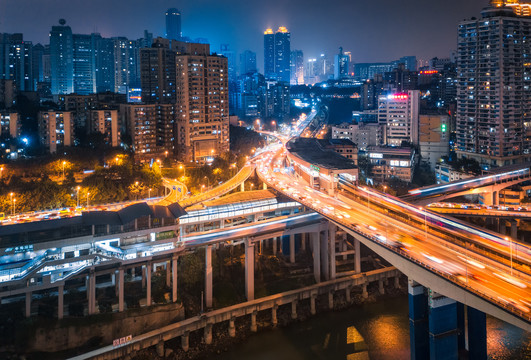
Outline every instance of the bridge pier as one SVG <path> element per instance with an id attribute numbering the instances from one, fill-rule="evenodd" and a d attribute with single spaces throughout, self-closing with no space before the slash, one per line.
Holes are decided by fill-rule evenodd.
<path id="1" fill-rule="evenodd" d="M 210 345 L 212 342 L 212 328 L 213 328 L 212 324 L 208 323 L 207 323 L 204 329 L 204 338 L 205 344 Z"/>
<path id="2" fill-rule="evenodd" d="M 253 311 L 251 315 L 251 329 L 250 327 L 251 332 L 257 332 L 257 324 L 256 320 L 257 316 L 257 311 Z"/>
<path id="3" fill-rule="evenodd" d="M 317 284 L 321 281 L 320 260 L 320 251 L 319 236 L 320 236 L 319 232 L 312 232 L 311 234 L 310 232 L 310 237 L 312 245 L 313 255 L 313 265 L 314 277 Z"/>
<path id="4" fill-rule="evenodd" d="M 336 236 L 337 226 L 334 224 L 330 222 L 329 225 L 329 249 L 330 257 L 329 255 L 330 267 L 330 279 L 332 280 L 336 278 Z"/>
<path id="5" fill-rule="evenodd" d="M 354 270 L 356 274 L 361 273 L 361 258 L 360 251 L 361 245 L 359 240 L 355 238 L 354 239 L 354 248 L 355 252 L 354 257 Z"/>
<path id="6" fill-rule="evenodd" d="M 468 340 L 469 354 L 469 359 L 486 360 L 487 358 L 486 316 L 485 313 L 470 307 L 467 307 Z"/>
<path id="7" fill-rule="evenodd" d="M 232 339 L 233 338 L 236 336 L 235 321 L 235 317 L 231 317 L 231 319 L 229 321 L 229 335 Z"/>
<path id="8" fill-rule="evenodd" d="M 151 284 L 152 268 L 151 263 L 148 263 L 146 267 L 145 266 L 146 276 L 146 305 L 151 307 L 152 303 L 151 288 Z"/>
<path id="9" fill-rule="evenodd" d="M 443 359 L 458 359 L 458 340 L 457 317 L 457 306 L 456 301 L 447 297 L 441 295 L 430 290 L 429 303 L 429 337 L 430 359 L 436 360 Z"/>
<path id="10" fill-rule="evenodd" d="M 31 307 L 32 297 L 32 293 L 31 291 L 27 291 L 25 295 L 25 315 L 27 318 L 31 317 Z"/>
<path id="11" fill-rule="evenodd" d="M 290 259 L 290 263 L 293 264 L 295 263 L 295 235 L 291 233 L 289 243 Z"/>
<path id="12" fill-rule="evenodd" d="M 118 273 L 118 296 L 119 308 L 119 312 L 123 312 L 124 310 L 124 270 L 123 268 L 119 268 Z"/>
<path id="13" fill-rule="evenodd" d="M 297 319 L 297 300 L 293 300 L 291 304 L 291 317 L 293 320 Z"/>
<path id="14" fill-rule="evenodd" d="M 245 281 L 246 297 L 248 301 L 254 300 L 254 256 L 255 246 L 249 239 L 245 239 Z"/>
<path id="15" fill-rule="evenodd" d="M 276 327 L 278 323 L 277 314 L 278 305 L 276 303 L 272 308 L 272 326 L 275 327 Z"/>
<path id="16" fill-rule="evenodd" d="M 320 232 L 321 236 L 320 243 L 321 250 L 320 248 L 320 253 L 322 269 L 322 274 L 325 280 L 326 281 L 330 280 L 330 276 L 329 253 L 329 247 L 328 230 L 325 230 Z"/>
<path id="17" fill-rule="evenodd" d="M 183 350 L 185 352 L 189 350 L 189 333 L 187 330 L 181 337 L 181 346 Z"/>
<path id="18" fill-rule="evenodd" d="M 212 246 L 208 245 L 205 250 L 205 305 L 207 309 L 212 308 L 213 284 L 212 260 Z"/>
<path id="19" fill-rule="evenodd" d="M 96 307 L 96 288 L 95 275 L 93 270 L 92 270 L 87 278 L 87 282 L 86 280 L 87 285 L 88 307 L 88 311 L 89 315 L 91 315 L 95 313 Z"/>
<path id="20" fill-rule="evenodd" d="M 64 285 L 60 285 L 59 287 L 58 285 L 58 320 L 63 319 L 64 315 Z"/>
<path id="21" fill-rule="evenodd" d="M 427 300 L 424 287 L 421 285 L 410 279 L 408 283 L 409 313 L 410 340 L 411 356 L 411 360 L 422 360 L 430 358 L 429 357 L 428 317 Z"/>
<path id="22" fill-rule="evenodd" d="M 518 222 L 515 220 L 511 220 L 510 223 L 511 228 L 510 230 L 510 234 L 511 238 L 516 239 L 517 239 L 518 226 Z"/>
<path id="23" fill-rule="evenodd" d="M 172 302 L 177 302 L 177 283 L 178 285 L 177 279 L 178 271 L 177 267 L 178 265 L 178 261 L 177 263 L 178 257 L 176 256 L 175 255 L 172 259 Z"/>
<path id="24" fill-rule="evenodd" d="M 273 251 L 273 255 L 276 256 L 277 252 L 277 248 L 278 238 L 276 237 L 272 239 L 272 245 Z"/>

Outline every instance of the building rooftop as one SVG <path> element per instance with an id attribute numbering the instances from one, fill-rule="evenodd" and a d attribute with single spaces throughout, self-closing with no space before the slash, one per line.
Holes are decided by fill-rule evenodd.
<path id="1" fill-rule="evenodd" d="M 331 170 L 339 170 L 356 169 L 357 167 L 353 161 L 344 157 L 332 150 L 325 150 L 321 145 L 317 139 L 309 138 L 297 138 L 288 142 L 287 147 L 289 152 L 303 160 L 320 168 L 323 168 Z"/>
<path id="2" fill-rule="evenodd" d="M 203 209 L 206 207 L 210 207 L 221 206 L 229 204 L 235 204 L 239 203 L 256 201 L 269 199 L 273 199 L 277 197 L 274 193 L 269 190 L 257 190 L 255 191 L 251 191 L 239 192 L 232 194 L 227 195 L 217 199 L 202 202 L 202 203 L 187 208 L 188 211 Z"/>

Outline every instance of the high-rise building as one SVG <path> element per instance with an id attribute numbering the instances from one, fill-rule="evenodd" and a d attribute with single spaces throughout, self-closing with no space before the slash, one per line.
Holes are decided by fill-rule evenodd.
<path id="1" fill-rule="evenodd" d="M 97 93 L 108 92 L 114 92 L 115 88 L 115 75 L 114 52 L 114 41 L 111 39 L 102 37 L 98 34 L 92 34 L 95 60 L 95 73 L 96 91 Z"/>
<path id="2" fill-rule="evenodd" d="M 96 92 L 96 75 L 95 56 L 93 36 L 91 35 L 87 35 L 73 34 L 73 52 L 74 74 L 74 92 L 77 94 L 84 95 L 91 94 Z"/>
<path id="3" fill-rule="evenodd" d="M 275 71 L 275 37 L 274 33 L 272 29 L 269 28 L 264 31 L 264 76 L 269 79 L 270 78 L 276 78 Z"/>
<path id="4" fill-rule="evenodd" d="M 293 50 L 291 53 L 290 68 L 291 76 L 290 85 L 300 85 L 304 84 L 304 58 L 302 50 Z"/>
<path id="5" fill-rule="evenodd" d="M 230 49 L 230 45 L 228 44 L 221 44 L 220 49 L 220 55 L 222 55 L 226 57 L 228 61 L 228 70 L 229 82 L 232 81 L 236 81 L 237 77 L 237 72 L 236 55 L 234 51 Z"/>
<path id="6" fill-rule="evenodd" d="M 257 72 L 256 53 L 249 50 L 247 50 L 240 54 L 240 75 L 244 75 Z"/>
<path id="7" fill-rule="evenodd" d="M 126 94 L 128 88 L 135 87 L 139 87 L 140 83 L 140 65 L 138 60 L 139 58 L 139 49 L 137 45 L 137 42 L 123 37 L 113 38 L 114 46 L 114 64 L 115 62 L 114 71 L 115 74 L 114 79 L 114 92 L 122 94 Z"/>
<path id="8" fill-rule="evenodd" d="M 342 47 L 339 48 L 339 53 L 335 56 L 334 67 L 334 78 L 337 80 L 346 79 L 349 75 L 349 56 L 344 53 Z"/>
<path id="9" fill-rule="evenodd" d="M 153 47 L 140 49 L 141 79 L 142 101 L 147 104 L 164 103 L 175 104 L 176 100 L 176 53 L 168 48 L 164 48 L 161 44 L 154 44 Z"/>
<path id="10" fill-rule="evenodd" d="M 140 162 L 148 162 L 163 158 L 167 154 L 174 154 L 174 129 L 176 113 L 174 104 L 121 104 L 120 111 L 121 122 L 126 125 L 127 132 L 131 138 L 135 161 Z"/>
<path id="11" fill-rule="evenodd" d="M 9 111 L 0 111 L 0 138 L 8 136 L 12 138 L 16 138 L 20 136 L 21 125 L 20 121 L 20 117 L 18 113 Z"/>
<path id="12" fill-rule="evenodd" d="M 523 7 L 512 1 L 491 1 L 491 5 L 482 11 L 482 18 L 463 21 L 458 25 L 458 56 L 457 63 L 458 85 L 457 89 L 456 150 L 458 157 L 475 159 L 485 167 L 502 166 L 529 160 L 531 147 L 531 65 L 529 59 L 531 55 L 531 42 L 527 41 L 531 33 L 531 17 L 524 11 Z"/>
<path id="13" fill-rule="evenodd" d="M 44 111 L 39 113 L 38 121 L 39 131 L 39 136 L 42 144 L 49 153 L 56 153 L 59 148 L 70 146 L 73 144 L 74 135 L 73 128 L 73 120 L 70 112 L 64 111 Z"/>
<path id="14" fill-rule="evenodd" d="M 280 27 L 275 34 L 275 72 L 277 81 L 282 81 L 288 83 L 290 82 L 290 74 L 291 40 L 291 35 L 288 31 L 286 27 Z"/>
<path id="15" fill-rule="evenodd" d="M 178 54 L 176 58 L 177 68 L 177 98 L 176 105 L 177 131 L 175 135 L 176 141 L 176 153 L 179 159 L 189 162 L 205 163 L 211 161 L 214 157 L 229 150 L 229 122 L 228 69 L 227 58 L 210 54 L 209 44 L 187 44 L 187 50 L 185 54 Z"/>
<path id="16" fill-rule="evenodd" d="M 32 52 L 33 48 L 32 43 L 23 40 L 23 34 L 4 34 L 0 33 L 0 79 L 13 80 L 15 85 L 19 91 L 34 91 L 33 68 L 33 56 Z"/>
<path id="17" fill-rule="evenodd" d="M 118 111 L 116 110 L 104 109 L 106 110 L 91 110 L 88 112 L 87 127 L 87 133 L 99 133 L 103 135 L 104 139 L 105 145 L 112 147 L 118 147 L 120 144 L 120 134 L 118 124 Z"/>
<path id="18" fill-rule="evenodd" d="M 165 15 L 166 19 L 166 38 L 172 40 L 176 40 L 180 41 L 182 37 L 181 22 L 181 12 L 175 8 L 171 8 L 166 11 Z"/>
<path id="19" fill-rule="evenodd" d="M 418 145 L 419 137 L 419 110 L 420 94 L 418 90 L 402 93 L 397 93 L 379 96 L 378 117 L 378 122 L 381 126 L 383 131 L 383 140 L 385 145 L 400 147 L 404 141 L 413 145 Z"/>
<path id="20" fill-rule="evenodd" d="M 399 63 L 396 68 L 389 72 L 385 72 L 383 79 L 384 90 L 394 92 L 405 92 L 409 90 L 414 90 L 418 89 L 418 72 L 408 70 L 404 63 Z"/>
<path id="21" fill-rule="evenodd" d="M 441 158 L 449 155 L 450 125 L 450 117 L 446 114 L 434 114 L 419 115 L 419 143 L 421 158 L 426 163 L 434 170 L 436 164 L 440 162 Z"/>
<path id="22" fill-rule="evenodd" d="M 68 94 L 74 92 L 74 80 L 73 43 L 73 35 L 70 27 L 65 25 L 66 21 L 63 19 L 59 19 L 59 26 L 52 26 L 52 29 L 50 33 L 50 56 L 51 78 L 51 88 L 52 94 Z"/>
<path id="23" fill-rule="evenodd" d="M 44 76 L 43 59 L 45 52 L 45 48 L 42 44 L 37 44 L 33 46 L 32 55 L 32 69 L 34 87 L 32 88 L 37 89 L 37 83 L 44 81 Z"/>

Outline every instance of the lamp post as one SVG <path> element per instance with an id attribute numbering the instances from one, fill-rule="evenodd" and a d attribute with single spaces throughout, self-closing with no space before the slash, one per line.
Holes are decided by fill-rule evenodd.
<path id="1" fill-rule="evenodd" d="M 77 189 L 77 206 L 79 209 L 80 204 L 79 203 L 79 196 L 80 186 L 77 186 L 76 191 Z"/>
<path id="2" fill-rule="evenodd" d="M 3 173 L 4 167 L 2 167 L 4 166 L 0 167 L 0 179 L 4 178 L 3 177 Z"/>
<path id="3" fill-rule="evenodd" d="M 203 183 L 201 186 L 201 193 L 203 193 L 205 186 Z"/>
<path id="4" fill-rule="evenodd" d="M 179 165 L 179 170 L 182 170 L 183 171 L 183 175 L 185 178 L 185 166 L 182 164 Z"/>
<path id="5" fill-rule="evenodd" d="M 12 201 L 13 206 L 12 210 L 12 214 L 14 217 L 15 211 L 15 207 L 16 199 L 15 197 Z"/>
<path id="6" fill-rule="evenodd" d="M 148 201 L 150 198 L 150 193 L 152 189 L 150 187 L 148 190 Z"/>
<path id="7" fill-rule="evenodd" d="M 210 187 L 209 182 L 209 178 L 206 176 L 203 177 L 206 179 L 207 179 L 207 189 L 211 188 Z"/>
<path id="8" fill-rule="evenodd" d="M 87 209 L 89 206 L 89 198 L 90 192 L 87 192 L 86 197 Z"/>
<path id="9" fill-rule="evenodd" d="M 63 161 L 62 164 L 63 180 L 64 182 L 65 178 L 65 167 L 66 161 Z"/>

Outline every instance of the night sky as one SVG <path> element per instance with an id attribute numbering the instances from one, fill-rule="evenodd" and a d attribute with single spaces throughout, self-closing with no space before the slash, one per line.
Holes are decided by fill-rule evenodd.
<path id="1" fill-rule="evenodd" d="M 0 0 L 0 32 L 22 32 L 28 41 L 48 43 L 48 34 L 53 24 L 57 24 L 58 18 L 65 18 L 74 33 L 90 33 L 96 31 L 105 36 L 124 36 L 133 39 L 142 37 L 143 30 L 147 29 L 155 35 L 163 36 L 165 31 L 164 12 L 169 7 L 178 7 L 183 15 L 183 32 L 185 36 L 207 38 L 212 45 L 212 51 L 218 50 L 221 43 L 227 43 L 239 53 L 247 48 L 257 52 L 259 66 L 262 70 L 263 56 L 263 30 L 268 27 L 287 26 L 292 35 L 292 49 L 302 49 L 306 58 L 318 56 L 323 51 L 331 55 L 335 54 L 339 45 L 352 52 L 354 62 L 390 61 L 405 55 L 415 55 L 420 59 L 428 59 L 435 56 L 446 57 L 456 46 L 456 29 L 459 21 L 474 16 L 479 17 L 481 9 L 488 4 L 488 0 L 264 0 L 189 0 L 183 1 L 151 0 Z"/>

